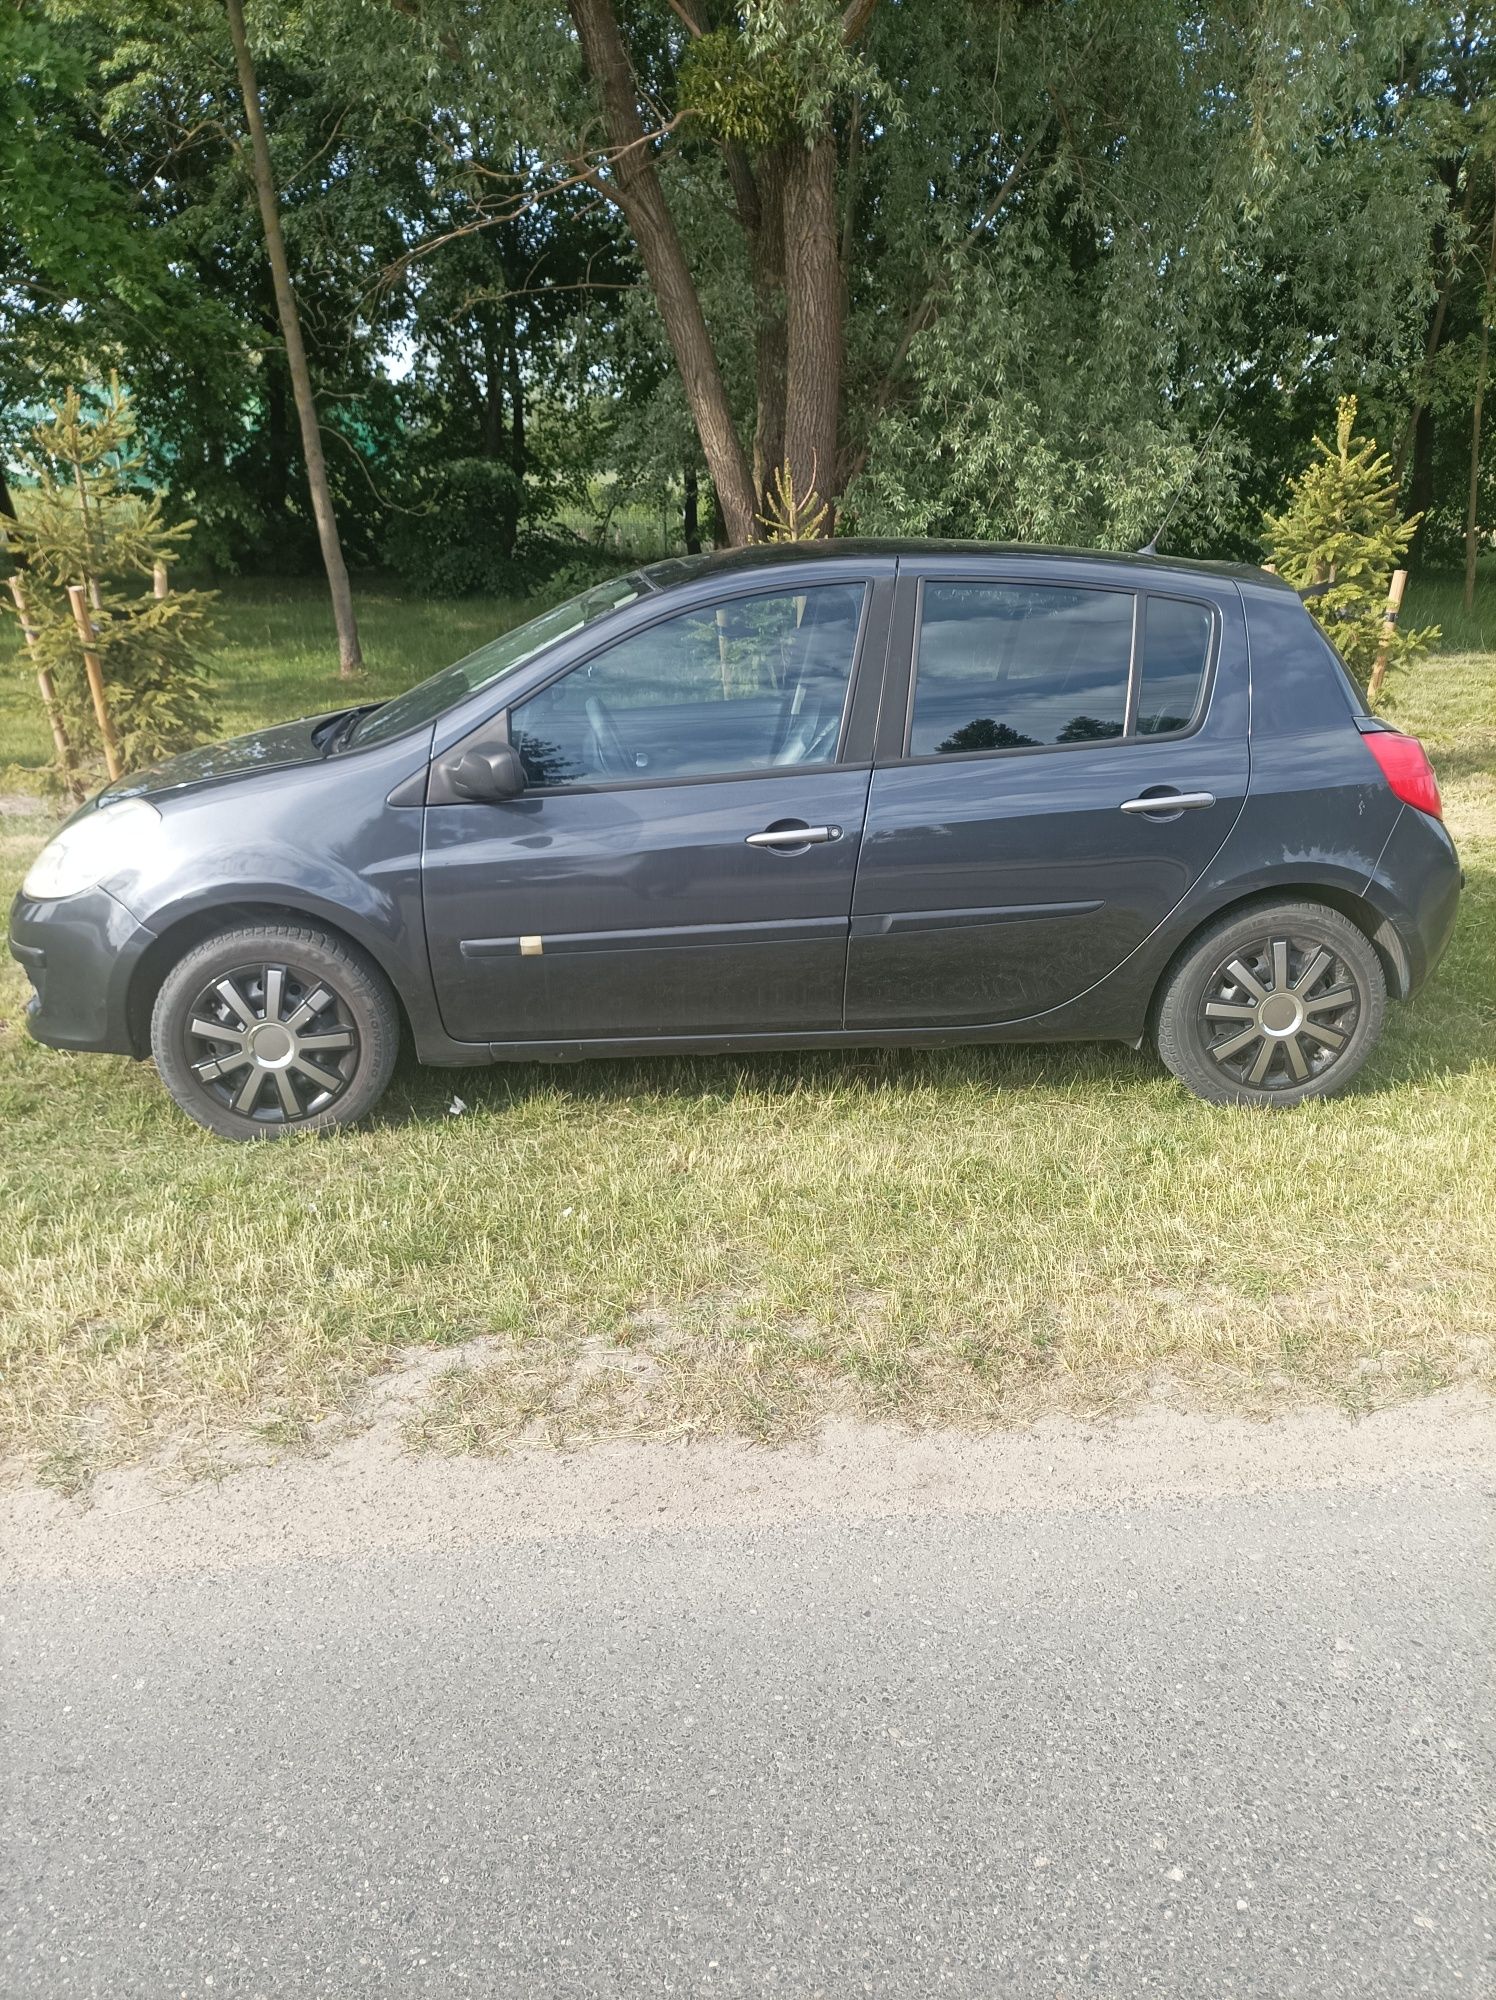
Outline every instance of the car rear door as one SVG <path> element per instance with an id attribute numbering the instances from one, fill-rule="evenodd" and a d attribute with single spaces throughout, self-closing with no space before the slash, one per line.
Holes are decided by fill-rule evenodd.
<path id="1" fill-rule="evenodd" d="M 893 567 L 822 561 L 744 580 L 659 615 L 532 692 L 487 726 L 511 740 L 527 767 L 527 790 L 502 805 L 443 797 L 439 759 L 425 815 L 423 893 L 432 967 L 445 1027 L 456 1040 L 515 1044 L 729 1036 L 837 1029 L 841 1024 L 851 900 L 866 807 L 876 706 L 894 586 Z"/>
<path id="2" fill-rule="evenodd" d="M 1245 632 L 1238 593 L 1165 577 L 1156 588 L 1122 565 L 1026 566 L 1020 561 L 983 565 L 936 559 L 901 562 L 890 666 L 853 907 L 845 1019 L 848 1029 L 996 1025 L 1035 1020 L 1079 995 L 1119 965 L 1179 903 L 1222 846 L 1241 809 L 1248 782 L 1248 685 Z"/>

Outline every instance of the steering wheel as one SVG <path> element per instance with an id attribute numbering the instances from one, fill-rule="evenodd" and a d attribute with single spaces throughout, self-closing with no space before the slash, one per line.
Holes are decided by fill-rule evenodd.
<path id="1" fill-rule="evenodd" d="M 592 732 L 599 764 L 608 775 L 623 776 L 637 775 L 634 757 L 627 747 L 609 708 L 598 695 L 588 695 L 585 702 L 585 713 Z"/>

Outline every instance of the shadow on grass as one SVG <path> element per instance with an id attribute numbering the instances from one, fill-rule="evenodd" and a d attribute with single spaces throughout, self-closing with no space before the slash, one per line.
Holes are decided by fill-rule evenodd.
<path id="1" fill-rule="evenodd" d="M 1148 1048 L 1137 1053 L 1121 1045 L 1078 1043 L 981 1044 L 939 1049 L 865 1047 L 847 1049 L 589 1058 L 574 1061 L 508 1062 L 472 1068 L 433 1068 L 420 1065 L 407 1049 L 402 1055 L 389 1096 L 366 1124 L 396 1126 L 442 1121 L 455 1098 L 468 1110 L 499 1112 L 540 1097 L 557 1097 L 594 1106 L 642 1101 L 721 1104 L 743 1095 L 775 1100 L 844 1089 L 915 1096 L 963 1086 L 1013 1092 L 1041 1086 L 1079 1096 L 1109 1083 L 1121 1089 L 1157 1082 L 1166 1073 Z"/>
<path id="2" fill-rule="evenodd" d="M 1120 1117 L 1163 1087 L 1185 1109 L 1200 1103 L 1169 1074 L 1149 1042 L 1136 1051 L 1122 1044 L 1069 1042 L 968 1044 L 944 1049 L 867 1047 L 832 1050 L 587 1058 L 572 1062 L 501 1062 L 478 1068 L 427 1068 L 404 1052 L 390 1093 L 365 1125 L 388 1128 L 425 1126 L 475 1112 L 498 1114 L 544 1097 L 581 1105 L 621 1106 L 636 1102 L 720 1105 L 742 1095 L 772 1101 L 840 1091 L 918 1098 L 964 1088 L 1015 1096 L 1038 1088 L 1063 1098 L 1095 1100 L 1098 1090 L 1115 1103 Z M 1480 1008 L 1438 977 L 1407 1009 L 1393 1009 L 1386 1034 L 1367 1067 L 1339 1096 L 1348 1102 L 1375 1100 L 1405 1086 L 1492 1067 L 1492 1042 Z M 1235 1116 L 1242 1107 L 1210 1106 L 1208 1110 Z M 1444 1003 L 1452 1003 L 1459 1018 L 1452 1024 Z"/>

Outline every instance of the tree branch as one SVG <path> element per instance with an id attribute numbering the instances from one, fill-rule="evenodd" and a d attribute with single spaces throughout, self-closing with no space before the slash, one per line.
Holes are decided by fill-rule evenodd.
<path id="1" fill-rule="evenodd" d="M 581 185 L 589 186 L 612 205 L 622 206 L 621 192 L 606 179 L 603 169 L 619 161 L 627 153 L 649 145 L 673 131 L 689 113 L 683 111 L 663 125 L 618 148 L 608 150 L 599 162 L 582 165 L 570 161 L 575 170 L 564 179 L 549 183 L 507 207 L 494 211 L 482 210 L 471 219 L 409 248 L 385 267 L 380 276 L 380 285 L 386 289 L 419 259 L 457 240 L 515 220 L 570 188 Z M 490 170 L 486 170 L 491 178 L 505 178 Z"/>
<path id="2" fill-rule="evenodd" d="M 841 19 L 841 38 L 844 46 L 849 46 L 858 39 L 866 27 L 877 5 L 877 0 L 849 0 Z"/>

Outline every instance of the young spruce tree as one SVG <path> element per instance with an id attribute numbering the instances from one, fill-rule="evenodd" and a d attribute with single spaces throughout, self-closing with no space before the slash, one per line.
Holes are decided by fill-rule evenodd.
<path id="1" fill-rule="evenodd" d="M 1289 500 L 1283 511 L 1266 519 L 1265 531 L 1275 569 L 1298 590 L 1311 593 L 1307 604 L 1363 689 L 1369 685 L 1380 654 L 1388 671 L 1409 666 L 1439 634 L 1436 626 L 1404 631 L 1386 619 L 1390 581 L 1403 561 L 1421 516 L 1402 518 L 1398 511 L 1398 490 L 1389 459 L 1373 440 L 1355 437 L 1356 397 L 1339 400 L 1334 445 L 1315 436 L 1315 458 L 1306 470 L 1289 481 Z"/>
<path id="2" fill-rule="evenodd" d="M 140 767 L 211 736 L 214 725 L 204 662 L 213 592 L 153 590 L 154 572 L 172 561 L 193 524 L 167 525 L 159 499 L 136 486 L 143 460 L 134 443 L 133 417 L 126 394 L 113 381 L 100 409 L 91 414 L 73 390 L 35 430 L 24 463 L 35 482 L 17 523 L 7 524 L 7 552 L 17 570 L 20 599 L 0 598 L 0 605 L 24 617 L 31 668 L 54 689 L 67 740 L 85 764 L 101 753 L 99 729 L 85 671 L 83 642 L 68 596 L 68 586 L 81 586 L 89 607 L 94 644 L 126 770 Z"/>

